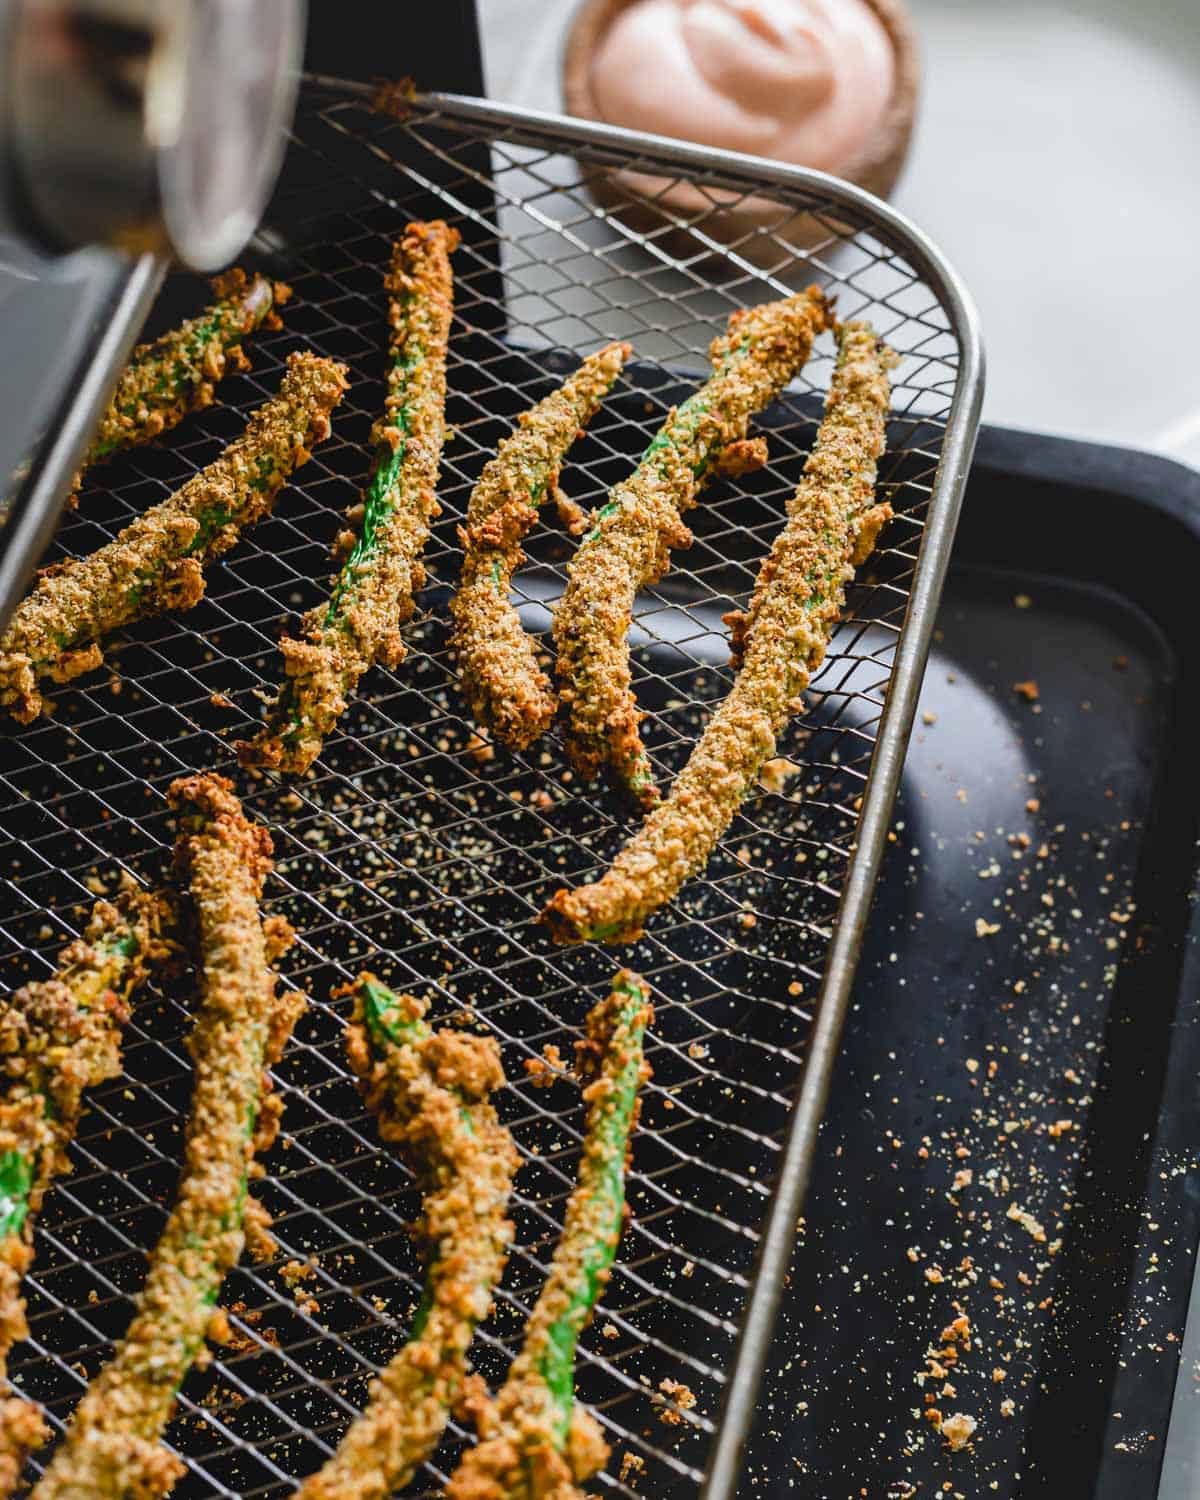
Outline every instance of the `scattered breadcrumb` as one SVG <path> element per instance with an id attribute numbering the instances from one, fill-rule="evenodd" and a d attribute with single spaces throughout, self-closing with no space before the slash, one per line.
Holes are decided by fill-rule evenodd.
<path id="1" fill-rule="evenodd" d="M 620 1483 L 627 1483 L 630 1478 L 641 1474 L 645 1468 L 645 1460 L 640 1456 L 628 1450 L 623 1453 L 619 1477 Z"/>
<path id="2" fill-rule="evenodd" d="M 314 1316 L 320 1311 L 320 1304 L 310 1291 L 299 1284 L 315 1277 L 317 1272 L 313 1266 L 293 1259 L 286 1263 L 280 1270 L 280 1277 L 292 1291 L 299 1310 L 310 1316 Z"/>
<path id="3" fill-rule="evenodd" d="M 280 1270 L 280 1276 L 289 1287 L 294 1287 L 298 1282 L 315 1277 L 316 1273 L 315 1268 L 311 1265 L 294 1259 L 287 1262 Z"/>
<path id="4" fill-rule="evenodd" d="M 968 1414 L 956 1413 L 942 1420 L 938 1428 L 950 1451 L 960 1451 L 968 1445 L 977 1430 L 977 1420 Z"/>
<path id="5" fill-rule="evenodd" d="M 665 1377 L 659 1384 L 658 1390 L 661 1394 L 655 1393 L 653 1397 L 654 1404 L 662 1408 L 659 1413 L 659 1419 L 664 1425 L 677 1426 L 683 1422 L 682 1412 L 688 1411 L 696 1407 L 696 1397 L 687 1385 Z"/>
<path id="6" fill-rule="evenodd" d="M 1033 1215 L 1014 1202 L 1010 1204 L 1007 1213 L 1007 1218 L 1021 1225 L 1031 1236 L 1036 1241 L 1041 1243 L 1046 1241 L 1046 1235 L 1042 1226 Z"/>
<path id="7" fill-rule="evenodd" d="M 278 1333 L 271 1327 L 259 1327 L 263 1317 L 262 1310 L 249 1310 L 243 1300 L 238 1300 L 231 1305 L 229 1312 L 246 1324 L 256 1329 L 257 1338 L 226 1321 L 225 1336 L 221 1344 L 226 1351 L 233 1354 L 260 1354 L 262 1342 L 271 1347 L 279 1347 L 280 1342 Z M 210 1338 L 213 1328 L 210 1324 Z"/>
<path id="8" fill-rule="evenodd" d="M 549 1043 L 543 1047 L 541 1056 L 524 1059 L 523 1068 L 534 1087 L 549 1088 L 557 1079 L 567 1076 L 569 1071 L 557 1045 Z"/>

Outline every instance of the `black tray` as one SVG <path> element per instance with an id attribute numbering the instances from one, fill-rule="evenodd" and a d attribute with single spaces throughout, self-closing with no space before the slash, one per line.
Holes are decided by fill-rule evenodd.
<path id="1" fill-rule="evenodd" d="M 1179 1355 L 1200 1227 L 1200 1184 L 1193 1164 L 1200 1139 L 1200 992 L 1196 918 L 1200 663 L 1192 606 L 1200 581 L 1200 474 L 1151 455 L 1000 430 L 982 433 L 928 673 L 918 722 L 835 1082 L 744 1487 L 818 1496 L 1123 1497 L 1155 1493 L 1176 1377 L 1192 1383 Z M 951 1454 L 918 1411 L 943 1380 L 913 1381 L 959 1302 L 972 1321 L 972 1345 L 948 1376 L 957 1393 L 934 1404 L 979 1419 L 972 1448 Z M 1012 1203 L 1041 1222 L 1046 1244 L 1006 1215 Z M 972 1185 L 950 1192 L 960 1169 L 972 1169 Z M 1031 838 L 1018 862 L 1009 834 Z M 1012 685 L 1037 682 L 1036 705 Z M 1001 929 L 978 937 L 977 916 Z M 957 1269 L 970 1254 L 977 1281 Z"/>

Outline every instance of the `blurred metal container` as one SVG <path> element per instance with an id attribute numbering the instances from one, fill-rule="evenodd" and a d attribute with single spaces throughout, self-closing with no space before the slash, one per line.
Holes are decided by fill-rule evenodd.
<path id="1" fill-rule="evenodd" d="M 171 258 L 202 272 L 228 264 L 254 233 L 277 176 L 295 103 L 305 31 L 305 0 L 0 0 L 0 336 L 4 374 L 0 428 L 0 629 L 24 589 L 56 522 L 73 473 Z M 67 421 L 56 421 L 63 392 L 74 395 Z"/>
<path id="2" fill-rule="evenodd" d="M 62 251 L 93 244 L 172 255 L 196 270 L 214 270 L 235 255 L 254 231 L 278 171 L 295 100 L 304 22 L 301 0 L 5 0 L 0 7 L 0 149 L 3 210 L 11 229 L 43 250 Z"/>

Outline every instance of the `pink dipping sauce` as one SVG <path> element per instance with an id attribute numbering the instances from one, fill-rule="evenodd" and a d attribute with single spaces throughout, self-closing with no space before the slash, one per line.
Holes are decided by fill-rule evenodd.
<path id="1" fill-rule="evenodd" d="M 881 121 L 892 94 L 896 63 L 890 38 L 866 0 L 638 0 L 619 15 L 600 42 L 592 62 L 591 85 L 600 114 L 606 122 L 835 172 L 856 161 Z"/>

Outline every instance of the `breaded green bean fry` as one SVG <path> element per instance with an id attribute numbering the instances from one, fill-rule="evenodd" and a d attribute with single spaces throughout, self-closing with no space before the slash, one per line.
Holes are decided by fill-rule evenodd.
<path id="1" fill-rule="evenodd" d="M 227 779 L 200 774 L 174 782 L 168 795 L 180 818 L 175 855 L 177 872 L 188 884 L 198 937 L 202 999 L 190 1044 L 195 1076 L 176 1203 L 157 1242 L 129 1329 L 78 1405 L 68 1431 L 33 1494 L 40 1500 L 116 1500 L 167 1493 L 184 1466 L 159 1440 L 173 1412 L 178 1389 L 201 1349 L 207 1331 L 223 1327 L 215 1305 L 226 1274 L 239 1259 L 246 1236 L 248 1185 L 256 1156 L 275 1139 L 280 1111 L 265 1070 L 279 1055 L 302 1005 L 297 995 L 278 996 L 270 960 L 287 939 L 286 924 L 264 922 L 258 910 L 263 884 L 271 867 L 271 840 L 265 829 L 248 821 Z"/>
<path id="2" fill-rule="evenodd" d="M 820 429 L 784 526 L 762 566 L 746 617 L 730 617 L 739 672 L 729 693 L 711 719 L 665 802 L 653 811 L 598 882 L 556 893 L 542 914 L 557 942 L 629 942 L 640 937 L 646 918 L 675 895 L 685 881 L 703 868 L 775 748 L 776 740 L 822 660 L 844 604 L 846 584 L 871 551 L 891 506 L 874 503 L 877 463 L 883 451 L 890 394 L 888 371 L 896 359 L 867 324 L 853 321 L 838 328 L 839 354 Z"/>
<path id="3" fill-rule="evenodd" d="M 616 486 L 599 511 L 569 567 L 567 585 L 554 617 L 557 667 L 566 722 L 566 751 L 581 775 L 593 778 L 601 769 L 643 809 L 659 799 L 638 727 L 642 716 L 632 689 L 628 639 L 636 593 L 666 573 L 670 549 L 690 545 L 691 535 L 680 517 L 695 504 L 703 483 L 724 465 L 745 472 L 748 448 L 759 463 L 766 460 L 762 445 L 745 442 L 749 417 L 776 397 L 807 359 L 815 336 L 827 325 L 827 307 L 817 287 L 797 296 L 735 312 L 711 351 L 714 372 L 708 382 L 671 413 L 629 479 Z"/>
<path id="4" fill-rule="evenodd" d="M 0 642 L 0 704 L 20 722 L 30 722 L 47 709 L 38 683 L 46 679 L 62 684 L 102 663 L 100 638 L 137 620 L 173 609 L 188 610 L 204 595 L 204 566 L 234 546 L 242 530 L 270 512 L 283 485 L 330 431 L 330 416 L 346 387 L 344 366 L 309 353 L 292 354 L 278 394 L 254 412 L 243 435 L 230 444 L 220 457 L 122 531 L 115 540 L 90 555 L 45 568 L 31 593 L 21 602 Z"/>
<path id="5" fill-rule="evenodd" d="M 453 305 L 452 255 L 459 234 L 440 220 L 410 224 L 394 249 L 386 286 L 389 296 L 390 364 L 385 412 L 372 429 L 373 467 L 362 497 L 360 530 L 347 558 L 335 580 L 331 600 L 307 613 L 300 639 L 285 636 L 281 642 L 286 678 L 258 737 L 237 747 L 243 763 L 299 774 L 308 769 L 347 706 L 360 678 L 373 665 L 399 666 L 405 654 L 399 627 L 411 617 L 425 574 L 420 559 L 439 509 L 436 492 L 445 428 L 446 360 Z"/>
<path id="6" fill-rule="evenodd" d="M 22 986 L 0 1009 L 0 1384 L 4 1384 L 10 1347 L 28 1335 L 21 1283 L 33 1260 L 33 1222 L 53 1178 L 71 1169 L 66 1152 L 79 1123 L 84 1090 L 121 1075 L 120 1041 L 132 994 L 169 954 L 176 913 L 167 899 L 132 887 L 111 902 L 97 901 L 83 935 L 65 947 L 54 977 Z M 0 1496 L 8 1496 L 16 1485 L 25 1456 L 48 1437 L 38 1408 L 13 1392 L 0 1402 Z"/>
<path id="7" fill-rule="evenodd" d="M 238 267 L 212 280 L 217 300 L 202 313 L 136 349 L 118 384 L 81 466 L 81 472 L 125 449 L 147 444 L 180 422 L 187 413 L 204 409 L 213 403 L 215 386 L 226 374 L 250 367 L 241 346 L 242 340 L 262 326 L 279 327 L 277 309 L 290 297 L 290 289 L 259 274 L 249 277 Z"/>
<path id="8" fill-rule="evenodd" d="M 617 974 L 611 994 L 591 1010 L 580 1054 L 587 1116 L 582 1159 L 548 1277 L 527 1325 L 523 1346 L 498 1397 L 492 1430 L 460 1463 L 446 1490 L 448 1500 L 564 1500 L 577 1485 L 604 1466 L 609 1451 L 594 1418 L 574 1401 L 574 1371 L 577 1342 L 610 1275 L 624 1222 L 626 1165 L 639 1108 L 639 1092 L 650 1071 L 644 1059 L 644 1035 L 653 1015 L 645 982 L 626 969 Z"/>
<path id="9" fill-rule="evenodd" d="M 470 498 L 466 525 L 458 530 L 464 553 L 461 580 L 450 606 L 455 622 L 454 640 L 463 692 L 478 722 L 511 749 L 524 749 L 549 729 L 557 701 L 549 679 L 538 665 L 535 648 L 508 596 L 513 575 L 524 560 L 521 544 L 536 520 L 537 508 L 556 492 L 559 470 L 571 445 L 598 409 L 632 350 L 627 343 L 614 343 L 589 356 L 561 387 L 522 415 L 518 425 L 485 468 Z"/>
<path id="10" fill-rule="evenodd" d="M 466 1379 L 466 1356 L 477 1325 L 488 1315 L 513 1235 L 506 1209 L 518 1158 L 508 1131 L 501 1126 L 488 1097 L 505 1082 L 495 1040 L 452 1030 L 432 1031 L 425 1020 L 426 1005 L 408 995 L 399 995 L 366 973 L 350 989 L 357 1002 L 346 1040 L 350 1059 L 384 1140 L 396 1143 L 421 1182 L 424 1198 L 419 1233 L 426 1255 L 425 1287 L 407 1342 L 372 1384 L 366 1409 L 349 1427 L 331 1458 L 297 1490 L 297 1500 L 385 1500 L 409 1482 L 418 1465 L 434 1451 Z"/>

